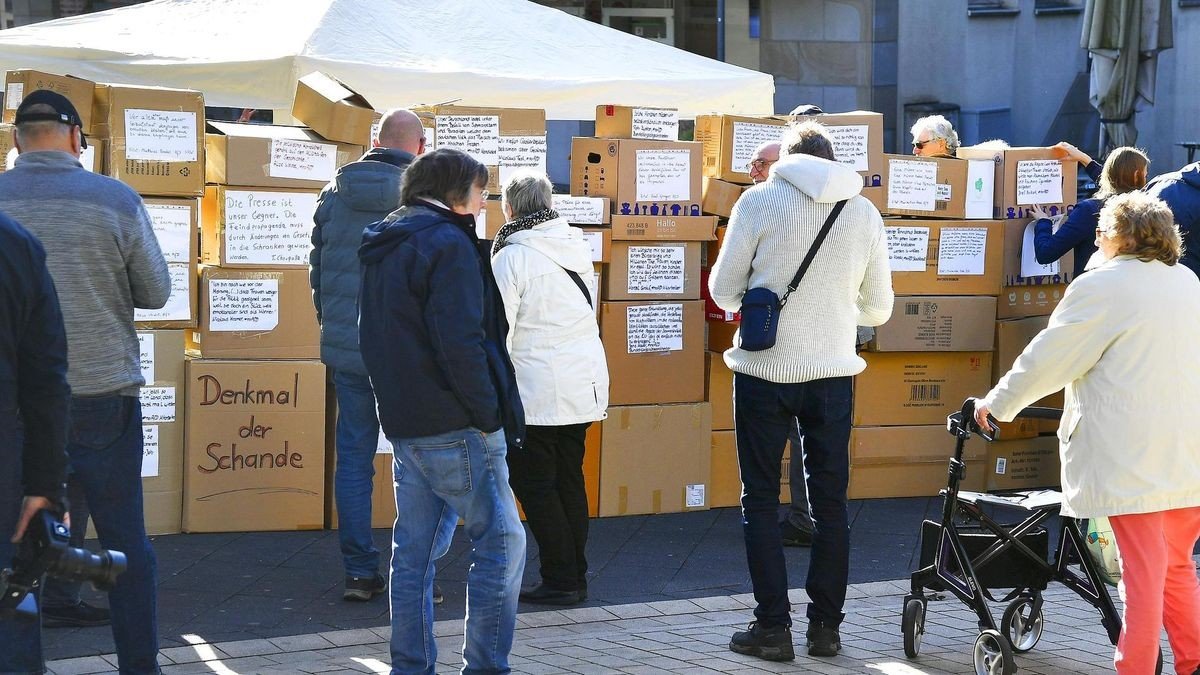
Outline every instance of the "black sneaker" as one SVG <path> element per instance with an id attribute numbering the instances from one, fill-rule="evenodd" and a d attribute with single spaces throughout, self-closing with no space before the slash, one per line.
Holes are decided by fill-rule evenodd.
<path id="1" fill-rule="evenodd" d="M 756 621 L 749 624 L 748 631 L 736 632 L 729 643 L 730 650 L 736 653 L 747 655 L 770 661 L 787 661 L 795 659 L 795 655 L 790 628 L 782 625 L 763 627 Z"/>
<path id="2" fill-rule="evenodd" d="M 89 627 L 104 626 L 110 624 L 110 610 L 106 608 L 93 606 L 81 600 L 78 604 L 67 606 L 46 606 L 41 609 L 42 625 L 46 628 L 69 627 Z"/>
<path id="3" fill-rule="evenodd" d="M 811 547 L 813 539 L 813 532 L 793 525 L 790 521 L 785 520 L 780 523 L 780 527 L 782 542 L 784 546 L 799 547 Z"/>
<path id="4" fill-rule="evenodd" d="M 840 649 L 840 632 L 835 628 L 827 626 L 819 622 L 812 621 L 806 632 L 806 639 L 809 656 L 828 657 L 836 657 Z"/>
<path id="5" fill-rule="evenodd" d="M 374 596 L 384 593 L 387 589 L 387 581 L 383 576 L 377 573 L 372 577 L 346 577 L 343 599 L 349 601 L 370 601 Z"/>
<path id="6" fill-rule="evenodd" d="M 442 591 L 439 585 L 435 582 L 433 585 L 432 594 L 432 604 L 437 605 L 444 603 L 444 596 Z"/>
<path id="7" fill-rule="evenodd" d="M 580 593 L 575 590 L 560 590 L 549 587 L 543 583 L 522 590 L 519 595 L 519 600 L 523 602 L 537 604 L 565 606 L 573 605 L 581 603 Z"/>

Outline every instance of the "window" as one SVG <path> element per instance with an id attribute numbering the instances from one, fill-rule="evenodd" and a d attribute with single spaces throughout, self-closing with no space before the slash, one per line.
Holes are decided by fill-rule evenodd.
<path id="1" fill-rule="evenodd" d="M 1083 11 L 1082 3 L 1078 0 L 1035 0 L 1034 16 L 1047 15 L 1054 15 L 1077 14 Z"/>
<path id="2" fill-rule="evenodd" d="M 1019 8 L 1016 0 L 968 0 L 967 7 L 968 13 L 968 17 L 981 17 L 1014 16 L 1019 14 Z"/>

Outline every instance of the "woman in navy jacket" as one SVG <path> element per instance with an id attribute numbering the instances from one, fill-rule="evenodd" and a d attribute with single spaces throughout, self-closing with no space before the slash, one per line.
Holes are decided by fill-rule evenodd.
<path id="1" fill-rule="evenodd" d="M 1142 151 L 1131 147 L 1120 147 L 1111 152 L 1101 171 L 1099 164 L 1073 146 L 1064 142 L 1056 146 L 1066 151 L 1068 156 L 1080 162 L 1091 177 L 1100 182 L 1100 188 L 1095 197 L 1078 203 L 1057 231 L 1053 231 L 1052 222 L 1041 206 L 1033 206 L 1032 213 L 1036 219 L 1034 245 L 1036 261 L 1043 265 L 1053 263 L 1069 251 L 1074 250 L 1074 266 L 1072 278 L 1078 277 L 1084 271 L 1089 260 L 1096 251 L 1095 234 L 1100 211 L 1108 197 L 1140 189 L 1146 183 L 1149 160 Z"/>

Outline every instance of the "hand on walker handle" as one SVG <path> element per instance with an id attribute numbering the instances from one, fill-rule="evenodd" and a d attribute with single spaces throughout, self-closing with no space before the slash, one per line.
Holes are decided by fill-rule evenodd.
<path id="1" fill-rule="evenodd" d="M 991 432 L 993 428 L 988 418 L 990 410 L 988 406 L 980 400 L 977 400 L 976 403 L 974 417 L 976 422 L 980 429 Z"/>

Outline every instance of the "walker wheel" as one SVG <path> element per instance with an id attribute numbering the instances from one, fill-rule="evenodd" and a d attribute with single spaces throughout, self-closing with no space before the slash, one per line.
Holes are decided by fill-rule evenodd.
<path id="1" fill-rule="evenodd" d="M 995 630 L 988 629 L 981 632 L 974 644 L 973 654 L 976 675 L 1012 675 L 1017 672 L 1014 655 L 1007 638 L 999 632 Z"/>
<path id="2" fill-rule="evenodd" d="M 904 640 L 904 653 L 909 658 L 914 658 L 918 656 L 920 651 L 925 622 L 926 607 L 922 599 L 912 598 L 905 603 L 902 619 L 902 632 Z"/>
<path id="3" fill-rule="evenodd" d="M 1043 611 L 1039 608 L 1036 615 L 1032 614 L 1034 598 L 1022 595 L 1010 603 L 1003 613 L 1000 626 L 1015 652 L 1022 653 L 1031 650 L 1039 641 L 1044 629 Z"/>

